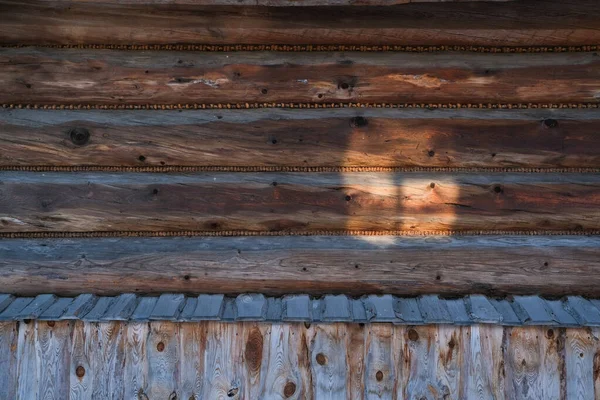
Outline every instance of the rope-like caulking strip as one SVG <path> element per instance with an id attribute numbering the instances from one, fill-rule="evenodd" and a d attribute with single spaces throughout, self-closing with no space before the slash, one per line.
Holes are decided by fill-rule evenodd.
<path id="1" fill-rule="evenodd" d="M 389 167 L 383 166 L 223 166 L 103 166 L 99 165 L 83 166 L 59 166 L 45 165 L 41 166 L 17 165 L 0 165 L 0 171 L 41 172 L 121 172 L 144 173 L 185 173 L 208 172 L 224 172 L 247 173 L 262 172 L 285 173 L 291 172 L 306 173 L 342 173 L 363 172 L 416 173 L 420 172 L 431 173 L 466 173 L 470 172 L 477 173 L 580 173 L 584 174 L 593 173 L 600 173 L 600 168 L 586 167 L 544 168 L 518 167 L 407 167 L 393 166 Z"/>
<path id="2" fill-rule="evenodd" d="M 364 230 L 326 230 L 304 231 L 259 231 L 237 230 L 211 231 L 189 231 L 105 231 L 83 232 L 0 232 L 0 238 L 36 239 L 55 238 L 107 238 L 130 237 L 206 237 L 267 236 L 271 237 L 276 236 L 402 236 L 413 237 L 436 236 L 566 236 L 585 236 L 600 235 L 600 230 L 522 230 L 518 231 L 504 230 L 468 230 L 460 231 L 452 230 L 448 231 L 438 230 L 419 231 L 405 230 L 382 230 L 378 231 Z"/>
<path id="3" fill-rule="evenodd" d="M 458 45 L 357 45 L 318 45 L 302 44 L 296 45 L 274 44 L 267 45 L 253 44 L 220 45 L 200 44 L 150 44 L 146 45 L 138 44 L 12 44 L 2 44 L 0 48 L 38 47 L 43 48 L 76 49 L 97 49 L 118 50 L 151 51 L 182 51 L 215 52 L 258 51 L 303 52 L 406 52 L 414 53 L 445 52 L 510 53 L 553 53 L 576 52 L 592 52 L 600 50 L 600 45 L 558 46 L 480 46 Z"/>
<path id="4" fill-rule="evenodd" d="M 163 110 L 234 109 L 279 108 L 304 109 L 358 108 L 385 108 L 408 109 L 530 109 L 600 109 L 600 103 L 505 103 L 391 103 L 383 102 L 379 103 L 341 102 L 320 103 L 268 102 L 246 102 L 244 103 L 190 103 L 168 104 L 34 104 L 6 103 L 0 104 L 0 108 L 11 109 L 72 110 Z"/>

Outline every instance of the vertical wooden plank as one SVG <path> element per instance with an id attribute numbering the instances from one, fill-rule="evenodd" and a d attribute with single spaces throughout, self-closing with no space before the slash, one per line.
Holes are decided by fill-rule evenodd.
<path id="1" fill-rule="evenodd" d="M 148 390 L 146 394 L 149 399 L 171 399 L 177 397 L 176 389 L 179 378 L 179 324 L 171 322 L 151 322 L 147 346 L 148 374 Z"/>
<path id="2" fill-rule="evenodd" d="M 364 377 L 365 371 L 365 360 L 366 356 L 365 347 L 365 337 L 368 325 L 360 324 L 348 324 L 346 327 L 346 348 L 350 350 L 347 353 L 348 372 L 347 383 L 347 387 L 348 397 L 353 400 L 361 400 L 365 398 L 365 381 Z M 392 351 L 392 357 L 396 356 Z"/>
<path id="3" fill-rule="evenodd" d="M 239 324 L 214 322 L 207 322 L 207 344 L 205 356 L 205 369 L 203 393 L 202 399 L 239 399 L 243 398 L 244 357 L 243 352 L 241 329 Z"/>
<path id="4" fill-rule="evenodd" d="M 195 323 L 181 323 L 179 327 L 180 349 L 180 364 L 179 368 L 180 378 L 178 393 L 178 398 L 185 400 L 197 400 L 201 398 L 203 383 L 203 379 L 205 367 L 204 362 L 204 355 L 206 348 L 206 332 L 205 323 L 199 322 Z"/>
<path id="5" fill-rule="evenodd" d="M 516 398 L 523 399 L 560 399 L 560 378 L 559 373 L 560 357 L 558 353 L 556 343 L 552 344 L 555 340 L 553 332 L 551 341 L 545 337 L 545 328 L 538 326 L 529 327 L 516 327 L 507 329 L 506 342 L 505 346 L 507 350 L 505 354 L 506 382 L 506 397 L 512 399 Z"/>
<path id="6" fill-rule="evenodd" d="M 365 399 L 392 399 L 396 370 L 392 353 L 392 344 L 393 328 L 391 324 L 371 324 L 366 328 L 365 337 L 365 369 L 364 373 L 365 391 Z M 347 349 L 350 351 L 355 351 L 355 349 Z"/>
<path id="7" fill-rule="evenodd" d="M 124 339 L 123 335 L 124 323 L 118 322 L 103 322 L 101 323 L 90 323 L 90 329 L 93 341 L 92 346 L 91 360 L 93 375 L 93 390 L 92 397 L 95 399 L 119 399 L 123 398 L 124 394 L 123 371 L 124 367 Z"/>
<path id="8" fill-rule="evenodd" d="M 437 363 L 437 356 L 436 345 L 438 332 L 436 325 L 427 325 L 429 326 L 407 327 L 406 332 L 406 338 L 403 355 L 403 361 L 406 375 L 404 379 L 407 383 L 405 387 L 401 398 L 433 400 L 443 396 L 444 392 L 436 381 Z"/>
<path id="9" fill-rule="evenodd" d="M 594 362 L 596 346 L 595 342 L 597 338 L 593 336 L 592 331 L 588 328 L 571 328 L 566 330 L 565 352 L 565 356 L 567 388 L 567 399 L 580 399 L 585 400 L 590 399 L 594 399 L 595 390 L 594 385 Z"/>
<path id="10" fill-rule="evenodd" d="M 461 369 L 464 362 L 463 358 L 464 354 L 462 342 L 463 338 L 462 332 L 463 328 L 455 326 L 453 325 L 438 325 L 438 332 L 436 344 L 436 349 L 438 356 L 437 364 L 436 381 L 440 388 L 441 392 L 440 394 L 442 398 L 451 398 L 449 399 L 459 398 L 461 377 Z"/>
<path id="11" fill-rule="evenodd" d="M 407 333 L 407 326 L 394 326 L 392 346 L 392 352 L 394 356 L 394 362 L 396 366 L 396 379 L 394 391 L 394 399 L 402 400 L 406 398 L 405 395 L 407 389 L 410 372 L 410 358 L 405 356 L 405 352 L 408 352 Z"/>
<path id="12" fill-rule="evenodd" d="M 31 321 L 19 323 L 18 344 L 17 369 L 18 383 L 16 400 L 35 400 L 39 399 L 38 394 L 39 370 L 38 356 L 36 348 L 36 342 L 37 330 L 36 323 Z"/>
<path id="13" fill-rule="evenodd" d="M 46 400 L 61 400 L 67 398 L 70 392 L 69 382 L 71 343 L 71 321 L 37 321 L 37 346 L 40 358 L 39 398 Z"/>
<path id="14" fill-rule="evenodd" d="M 310 338 L 311 342 L 310 350 L 311 354 L 311 368 L 313 388 L 313 398 L 318 399 L 342 399 L 347 398 L 347 363 L 346 330 L 346 324 L 340 323 L 332 324 L 312 325 Z"/>
<path id="15" fill-rule="evenodd" d="M 466 398 L 476 400 L 492 399 L 499 400 L 504 400 L 504 376 L 503 341 L 504 327 L 497 325 L 475 325 L 463 328 L 463 335 L 462 345 L 464 349 L 463 366 L 461 377 L 461 392 L 458 398 Z"/>
<path id="16" fill-rule="evenodd" d="M 92 324 L 81 321 L 74 321 L 72 331 L 72 340 L 70 366 L 70 399 L 75 400 L 82 400 L 91 399 L 93 390 L 93 380 L 94 374 L 92 368 L 92 337 L 92 333 L 91 328 Z"/>
<path id="17" fill-rule="evenodd" d="M 593 368 L 594 390 L 594 399 L 600 399 L 600 328 L 594 327 L 591 331 L 592 336 L 596 345 L 594 354 L 593 363 Z"/>
<path id="18" fill-rule="evenodd" d="M 312 394 L 310 368 L 310 356 L 306 342 L 306 329 L 303 324 L 273 324 L 270 329 L 269 342 L 264 344 L 267 348 L 265 352 L 265 369 L 263 373 L 264 384 L 261 393 L 256 398 L 283 399 L 312 399 Z"/>
<path id="19" fill-rule="evenodd" d="M 126 336 L 124 346 L 125 350 L 124 383 L 124 395 L 125 400 L 144 400 L 143 397 L 148 389 L 148 370 L 147 349 L 146 347 L 149 334 L 149 323 L 145 322 L 129 322 L 126 328 Z"/>
<path id="20" fill-rule="evenodd" d="M 17 352 L 18 336 L 18 322 L 0 322 L 0 399 L 14 399 L 16 395 L 17 381 Z"/>
<path id="21" fill-rule="evenodd" d="M 265 379 L 269 379 L 267 372 L 269 365 L 269 354 L 271 338 L 271 324 L 259 324 L 250 322 L 242 324 L 243 330 L 243 335 L 242 340 L 244 344 L 244 360 L 245 364 L 244 373 L 243 398 L 260 398 L 265 397 L 260 395 L 261 391 L 268 391 L 270 397 L 266 398 L 276 397 L 275 393 L 283 392 L 270 392 L 269 381 L 265 382 Z M 273 373 L 278 372 L 275 369 Z"/>

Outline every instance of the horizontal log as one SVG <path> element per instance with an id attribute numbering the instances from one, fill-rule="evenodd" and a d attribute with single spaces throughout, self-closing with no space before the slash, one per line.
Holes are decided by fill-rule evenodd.
<path id="1" fill-rule="evenodd" d="M 155 104 L 316 102 L 325 104 L 343 102 L 382 103 L 526 103 L 597 102 L 600 95 L 597 83 L 600 79 L 600 58 L 593 53 L 556 53 L 518 55 L 508 54 L 446 53 L 319 53 L 259 52 L 205 53 L 163 51 L 149 52 L 39 48 L 0 48 L 0 80 L 3 90 L 0 94 L 0 103 L 51 104 L 123 104 L 136 105 Z"/>
<path id="2" fill-rule="evenodd" d="M 157 5 L 172 4 L 183 5 L 206 6 L 260 6 L 279 7 L 302 6 L 386 6 L 413 3 L 435 3 L 452 2 L 456 3 L 463 2 L 472 2 L 483 1 L 487 2 L 508 1 L 514 0 L 167 0 L 75 0 L 76 3 L 91 3 L 114 4 L 120 5 L 124 4 L 139 5 Z M 54 0 L 44 0 L 52 4 L 57 2 Z"/>
<path id="3" fill-rule="evenodd" d="M 595 110 L 571 110 L 401 110 L 370 109 L 296 110 L 267 109 L 247 110 L 149 111 L 53 111 L 16 109 L 0 111 L 0 166 L 101 166 L 156 167 L 183 166 L 333 167 L 422 167 L 541 168 L 600 167 L 600 117 Z"/>
<path id="4" fill-rule="evenodd" d="M 236 230 L 260 232 L 285 231 L 299 232 L 383 230 L 436 231 L 493 230 L 600 230 L 600 176 L 596 174 L 520 174 L 352 173 L 198 173 L 189 175 L 128 173 L 120 174 L 3 172 L 0 176 L 0 232 L 189 231 L 223 231 Z"/>
<path id="5" fill-rule="evenodd" d="M 0 285 L 4 292 L 25 295 L 52 293 L 71 295 L 88 292 L 106 295 L 114 295 L 126 292 L 157 294 L 165 292 L 234 294 L 248 292 L 258 292 L 273 295 L 296 293 L 342 293 L 354 295 L 385 293 L 411 296 L 428 293 L 457 294 L 539 294 L 557 296 L 567 294 L 598 295 L 600 282 L 600 237 L 533 237 L 529 236 L 489 237 L 316 237 L 170 238 L 138 238 L 65 240 L 61 239 L 41 240 L 8 239 L 0 241 Z"/>
<path id="6" fill-rule="evenodd" d="M 0 4 L 0 44 L 226 44 L 313 44 L 394 45 L 525 46 L 565 46 L 598 45 L 600 41 L 600 11 L 595 0 L 581 0 L 566 2 L 551 0 L 533 0 L 513 2 L 497 2 L 408 4 L 396 7 L 233 7 L 165 4 L 152 6 L 51 1 L 21 1 L 3 0 Z M 285 4 L 296 4 L 301 0 L 293 0 Z"/>

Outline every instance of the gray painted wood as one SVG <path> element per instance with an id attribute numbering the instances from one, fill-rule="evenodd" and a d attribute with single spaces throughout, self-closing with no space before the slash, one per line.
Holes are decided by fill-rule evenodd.
<path id="1" fill-rule="evenodd" d="M 262 320 L 266 319 L 267 307 L 267 302 L 265 296 L 261 294 L 244 294 L 237 297 L 235 301 L 236 309 L 236 320 L 242 321 L 247 320 Z"/>
<path id="2" fill-rule="evenodd" d="M 470 318 L 474 321 L 482 323 L 497 323 L 502 322 L 503 317 L 490 302 L 487 297 L 480 295 L 470 295 L 466 301 L 466 303 Z"/>
<path id="3" fill-rule="evenodd" d="M 464 299 L 446 299 L 445 302 L 448 312 L 450 316 L 450 321 L 455 324 L 471 324 L 472 322 L 471 318 L 469 317 Z"/>
<path id="4" fill-rule="evenodd" d="M 150 321 L 150 316 L 158 300 L 158 297 L 142 297 L 139 302 L 137 307 L 131 315 L 131 319 L 135 321 Z"/>
<path id="5" fill-rule="evenodd" d="M 395 312 L 397 316 L 402 322 L 410 324 L 423 324 L 424 320 L 422 315 L 416 298 L 400 298 L 396 299 L 395 306 Z"/>
<path id="6" fill-rule="evenodd" d="M 0 321 L 14 320 L 18 319 L 17 317 L 22 310 L 35 299 L 27 297 L 19 297 L 14 300 L 0 315 Z"/>
<path id="7" fill-rule="evenodd" d="M 54 294 L 42 294 L 35 297 L 36 298 L 18 313 L 15 317 L 15 319 L 32 319 L 37 318 L 58 299 Z"/>
<path id="8" fill-rule="evenodd" d="M 515 296 L 512 303 L 513 308 L 521 321 L 523 321 L 523 325 L 555 325 L 556 323 L 554 317 L 547 308 L 545 301 L 538 296 Z"/>
<path id="9" fill-rule="evenodd" d="M 191 318 L 192 321 L 199 320 L 218 320 L 223 312 L 224 304 L 224 295 L 220 294 L 211 295 L 207 294 L 199 295 L 196 308 Z"/>
<path id="10" fill-rule="evenodd" d="M 67 308 L 73 303 L 73 298 L 59 298 L 37 318 L 40 320 L 59 320 L 64 313 Z"/>
<path id="11" fill-rule="evenodd" d="M 427 295 L 425 296 L 421 296 L 418 300 L 418 305 L 424 320 L 427 323 L 447 323 L 451 322 L 451 317 L 446 306 L 445 302 L 441 300 L 437 295 Z"/>
<path id="12" fill-rule="evenodd" d="M 287 296 L 284 296 L 282 300 L 283 302 L 283 321 L 308 321 L 311 319 L 310 308 L 310 297 L 307 295 L 291 295 Z"/>
<path id="13" fill-rule="evenodd" d="M 185 304 L 185 296 L 181 294 L 162 294 L 159 298 L 150 317 L 151 320 L 166 320 L 175 321 L 178 317 Z"/>
<path id="14" fill-rule="evenodd" d="M 321 302 L 322 308 L 322 321 L 348 321 L 352 320 L 351 310 L 351 306 L 349 298 L 345 296 L 341 295 L 328 295 L 324 296 Z"/>
<path id="15" fill-rule="evenodd" d="M 517 315 L 511 305 L 507 300 L 501 299 L 496 299 L 490 298 L 489 301 L 494 307 L 502 316 L 501 323 L 505 325 L 521 325 L 522 323 L 521 319 Z"/>
<path id="16" fill-rule="evenodd" d="M 116 298 L 112 297 L 100 297 L 91 310 L 80 318 L 83 320 L 86 321 L 101 321 L 103 316 L 110 307 Z"/>
<path id="17" fill-rule="evenodd" d="M 101 317 L 101 321 L 122 320 L 128 320 L 135 309 L 137 305 L 137 295 L 128 293 L 130 294 L 123 294 L 114 299 L 110 306 Z"/>
<path id="18" fill-rule="evenodd" d="M 377 322 L 387 322 L 396 320 L 396 315 L 394 311 L 394 298 L 390 295 L 370 295 L 362 298 L 363 305 L 366 315 L 367 320 Z"/>
<path id="19" fill-rule="evenodd" d="M 571 326 L 578 326 L 579 324 L 578 322 L 565 308 L 562 300 L 545 300 L 548 308 L 554 317 L 556 322 L 560 325 L 568 327 Z"/>
<path id="20" fill-rule="evenodd" d="M 60 318 L 63 319 L 79 319 L 86 314 L 92 310 L 96 303 L 97 299 L 95 295 L 87 293 L 89 294 L 82 294 L 78 296 L 73 300 L 72 304 L 68 307 Z"/>
<path id="21" fill-rule="evenodd" d="M 569 296 L 564 304 L 566 310 L 576 319 L 582 324 L 593 326 L 600 326 L 600 310 L 593 305 L 589 300 L 579 296 Z"/>
<path id="22" fill-rule="evenodd" d="M 6 309 L 11 303 L 14 299 L 14 296 L 9 294 L 0 294 L 0 313 Z"/>

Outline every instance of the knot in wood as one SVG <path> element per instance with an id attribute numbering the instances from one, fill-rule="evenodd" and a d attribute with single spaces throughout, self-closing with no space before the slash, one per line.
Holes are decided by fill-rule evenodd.
<path id="1" fill-rule="evenodd" d="M 319 365 L 325 365 L 327 362 L 327 357 L 322 353 L 318 353 L 316 356 L 316 360 Z"/>
<path id="2" fill-rule="evenodd" d="M 558 125 L 558 121 L 554 119 L 547 119 L 543 121 L 544 126 L 547 128 L 556 128 Z"/>
<path id="3" fill-rule="evenodd" d="M 90 137 L 90 131 L 84 128 L 77 127 L 72 129 L 69 132 L 69 136 L 72 143 L 78 146 L 80 146 L 84 145 L 88 142 Z"/>
<path id="4" fill-rule="evenodd" d="M 81 366 L 77 366 L 75 373 L 78 378 L 82 378 L 85 374 L 85 369 L 84 367 L 80 365 Z"/>
<path id="5" fill-rule="evenodd" d="M 414 341 L 415 341 L 419 340 L 419 336 L 418 332 L 414 329 L 409 329 L 408 332 L 408 336 L 409 340 Z"/>
<path id="6" fill-rule="evenodd" d="M 284 396 L 287 398 L 293 396 L 296 391 L 296 385 L 294 382 L 290 381 L 288 381 L 285 386 L 284 389 Z"/>

